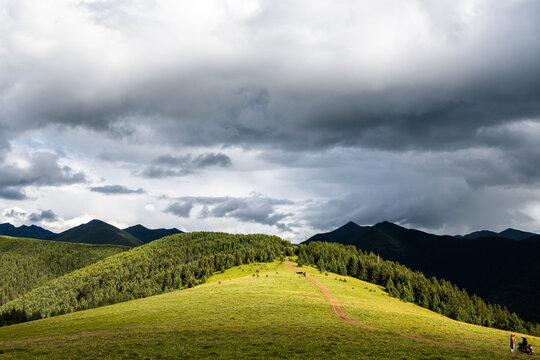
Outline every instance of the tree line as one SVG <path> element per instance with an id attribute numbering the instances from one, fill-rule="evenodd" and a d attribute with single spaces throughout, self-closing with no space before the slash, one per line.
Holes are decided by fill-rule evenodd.
<path id="1" fill-rule="evenodd" d="M 396 262 L 382 260 L 376 255 L 359 250 L 353 245 L 348 246 L 336 243 L 312 242 L 306 245 L 301 244 L 296 249 L 299 265 L 312 265 L 318 267 L 320 271 L 327 271 L 350 276 L 385 287 L 389 295 L 418 305 L 453 319 L 473 324 L 540 336 L 540 324 L 525 321 L 506 308 L 496 304 L 487 303 L 475 295 L 470 295 L 464 290 L 445 280 L 439 280 L 434 277 L 428 278 L 420 272 L 412 270 Z"/>
<path id="2" fill-rule="evenodd" d="M 222 233 L 199 232 L 173 235 L 152 242 L 146 245 L 120 253 L 51 281 L 44 285 L 0 307 L 0 325 L 13 324 L 116 303 L 159 294 L 169 291 L 194 286 L 203 282 L 216 271 L 224 270 L 236 266 L 253 262 L 271 262 L 281 255 L 293 253 L 291 244 L 275 236 L 261 235 L 233 235 Z"/>

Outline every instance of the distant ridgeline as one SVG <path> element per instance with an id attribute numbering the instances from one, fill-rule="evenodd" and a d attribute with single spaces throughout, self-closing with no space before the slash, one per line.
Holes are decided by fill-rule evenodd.
<path id="1" fill-rule="evenodd" d="M 99 245 L 75 244 L 43 240 L 5 237 L 0 236 L 0 306 L 53 279 L 96 262 L 110 256 L 130 249 L 129 247 L 110 245 Z"/>
<path id="2" fill-rule="evenodd" d="M 275 236 L 261 235 L 236 235 L 199 232 L 173 235 L 107 258 L 84 268 L 77 270 L 52 281 L 0 307 L 0 325 L 18 323 L 120 302 L 154 295 L 203 283 L 214 272 L 253 262 L 271 262 L 281 255 L 293 253 L 291 244 Z"/>
<path id="3" fill-rule="evenodd" d="M 357 250 L 355 246 L 315 241 L 307 244 L 301 244 L 296 250 L 299 265 L 315 265 L 322 271 L 328 271 L 351 276 L 386 287 L 390 295 L 415 304 L 456 320 L 479 325 L 535 335 L 540 336 L 540 325 L 524 321 L 515 314 L 500 306 L 488 304 L 475 295 L 469 296 L 465 290 L 461 289 L 447 281 L 434 278 L 427 279 L 422 273 L 413 271 L 406 267 L 395 262 L 380 260 L 377 255 Z"/>

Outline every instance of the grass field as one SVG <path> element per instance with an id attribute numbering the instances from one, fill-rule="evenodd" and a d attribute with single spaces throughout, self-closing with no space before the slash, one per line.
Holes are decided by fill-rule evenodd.
<path id="1" fill-rule="evenodd" d="M 343 322 L 333 315 L 327 300 L 317 287 L 279 262 L 268 264 L 254 264 L 237 267 L 215 275 L 205 284 L 192 288 L 91 310 L 0 328 L 0 359 L 69 359 L 73 358 L 148 359 L 211 358 L 356 359 L 518 359 L 525 355 L 511 355 L 508 350 L 508 332 L 459 323 L 418 307 L 390 297 L 379 287 L 353 278 L 331 274 L 325 275 L 310 267 L 301 268 L 331 291 L 355 320 L 387 331 L 372 331 Z M 414 339 L 417 335 L 440 342 L 427 342 L 423 339 Z M 540 339 L 530 337 L 532 345 L 540 345 Z"/>

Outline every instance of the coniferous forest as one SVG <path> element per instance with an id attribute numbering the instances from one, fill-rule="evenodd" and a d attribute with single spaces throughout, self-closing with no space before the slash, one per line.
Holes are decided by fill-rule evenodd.
<path id="1" fill-rule="evenodd" d="M 95 245 L 79 244 L 42 240 L 6 237 L 0 236 L 0 306 L 42 285 L 51 280 L 80 268 L 87 266 L 107 257 L 130 249 L 130 247 L 114 245 Z"/>
<path id="2" fill-rule="evenodd" d="M 518 332 L 528 333 L 536 336 L 540 335 L 540 324 L 534 324 L 523 320 L 500 305 L 487 303 L 475 295 L 469 295 L 466 291 L 447 281 L 432 277 L 428 279 L 421 273 L 410 269 L 396 262 L 382 260 L 376 255 L 358 250 L 354 246 L 323 242 L 312 242 L 306 245 L 301 244 L 296 249 L 299 265 L 312 265 L 318 267 L 320 271 L 327 271 L 350 276 L 385 287 L 389 295 L 415 304 L 456 320 L 479 325 Z"/>
<path id="3" fill-rule="evenodd" d="M 291 244 L 275 236 L 261 235 L 233 235 L 221 233 L 207 233 L 202 232 L 173 235 L 157 240 L 148 244 L 110 257 L 56 279 L 0 307 L 0 324 L 4 325 L 28 321 L 154 295 L 203 283 L 213 272 L 227 269 L 234 266 L 255 262 L 269 262 L 284 254 L 292 254 Z"/>

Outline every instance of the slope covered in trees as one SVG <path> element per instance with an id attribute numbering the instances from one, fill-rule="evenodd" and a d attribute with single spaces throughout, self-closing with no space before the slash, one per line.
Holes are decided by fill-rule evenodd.
<path id="1" fill-rule="evenodd" d="M 5 237 L 0 236 L 0 306 L 44 284 L 48 281 L 80 268 L 84 267 L 110 256 L 129 249 L 128 247 L 109 245 L 97 245 L 75 244 L 43 240 Z"/>
<path id="2" fill-rule="evenodd" d="M 479 325 L 520 332 L 526 332 L 540 336 L 540 325 L 524 321 L 515 314 L 500 306 L 486 303 L 480 298 L 475 295 L 471 296 L 464 290 L 445 280 L 439 280 L 433 277 L 429 279 L 419 272 L 415 272 L 400 264 L 390 261 L 381 261 L 378 256 L 358 250 L 353 246 L 315 241 L 305 245 L 301 244 L 297 249 L 299 265 L 306 264 L 315 265 L 322 271 L 335 272 L 342 275 L 348 275 L 386 287 L 390 295 L 418 305 L 457 320 Z"/>
<path id="3" fill-rule="evenodd" d="M 0 324 L 11 324 L 120 302 L 149 296 L 185 287 L 190 287 L 203 282 L 215 271 L 223 270 L 231 267 L 256 261 L 272 261 L 283 253 L 292 252 L 289 243 L 275 236 L 261 235 L 232 235 L 221 233 L 206 233 L 202 232 L 173 235 L 152 242 L 143 246 L 115 255 L 84 268 L 75 271 L 48 283 L 9 303 L 0 308 Z"/>
<path id="4" fill-rule="evenodd" d="M 110 244 L 130 246 L 138 246 L 144 243 L 142 241 L 130 234 L 116 227 L 99 220 L 93 220 L 89 222 L 67 230 L 51 238 L 51 240 L 76 243 L 99 244 Z"/>

